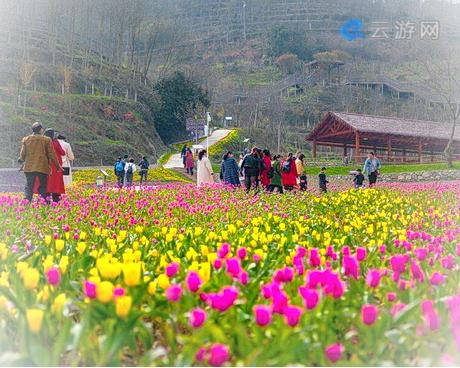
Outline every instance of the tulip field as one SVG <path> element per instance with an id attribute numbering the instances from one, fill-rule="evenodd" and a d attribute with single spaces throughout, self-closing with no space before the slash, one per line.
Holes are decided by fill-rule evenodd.
<path id="1" fill-rule="evenodd" d="M 192 184 L 169 184 L 133 190 L 74 188 L 56 205 L 26 204 L 20 195 L 0 195 L 0 364 L 55 365 L 255 366 L 460 365 L 460 182 L 391 184 L 363 190 L 337 188 L 324 196 L 314 191 L 283 195 L 271 194 L 247 195 L 244 191 L 215 186 L 198 189 Z"/>

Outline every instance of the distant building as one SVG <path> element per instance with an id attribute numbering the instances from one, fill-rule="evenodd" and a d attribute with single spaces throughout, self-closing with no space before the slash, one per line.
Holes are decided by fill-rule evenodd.
<path id="1" fill-rule="evenodd" d="M 349 150 L 353 150 L 353 155 L 355 162 L 361 162 L 367 152 L 372 151 L 377 152 L 380 158 L 388 162 L 420 162 L 424 159 L 433 162 L 442 158 L 443 151 L 449 140 L 452 125 L 446 123 L 429 121 L 405 119 L 394 117 L 386 117 L 334 112 L 327 112 L 321 121 L 305 139 L 312 142 L 312 154 L 315 159 L 317 155 L 317 147 L 322 146 L 342 148 L 344 157 L 349 154 Z M 460 160 L 460 130 L 457 128 L 454 138 L 454 157 Z"/>

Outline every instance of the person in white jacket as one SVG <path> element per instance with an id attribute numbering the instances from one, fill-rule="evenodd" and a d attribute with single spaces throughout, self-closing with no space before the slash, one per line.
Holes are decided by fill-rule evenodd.
<path id="1" fill-rule="evenodd" d="M 198 156 L 197 169 L 197 186 L 199 187 L 205 184 L 210 184 L 214 183 L 213 171 L 212 166 L 210 161 L 206 155 L 207 151 L 203 149 L 199 152 Z"/>
<path id="2" fill-rule="evenodd" d="M 67 188 L 72 185 L 72 165 L 75 158 L 70 144 L 66 141 L 66 137 L 60 133 L 57 137 L 57 139 L 62 148 L 65 152 L 65 155 L 62 156 L 62 166 L 64 170 L 63 181 L 64 179 L 64 184 Z"/>
<path id="3" fill-rule="evenodd" d="M 126 186 L 131 187 L 132 185 L 134 172 L 136 172 L 136 166 L 134 163 L 134 159 L 131 158 L 126 164 L 125 167 L 125 181 Z"/>

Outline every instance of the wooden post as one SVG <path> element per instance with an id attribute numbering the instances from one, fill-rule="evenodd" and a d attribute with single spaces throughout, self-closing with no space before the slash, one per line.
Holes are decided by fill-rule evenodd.
<path id="1" fill-rule="evenodd" d="M 422 140 L 423 139 L 419 138 L 418 145 L 418 159 L 419 163 L 422 163 Z"/>
<path id="2" fill-rule="evenodd" d="M 391 136 L 388 136 L 387 145 L 387 158 L 388 162 L 391 162 L 392 154 L 392 145 Z"/>
<path id="3" fill-rule="evenodd" d="M 403 157 L 402 160 L 404 164 L 406 161 L 406 151 L 404 148 L 402 152 Z"/>
<path id="4" fill-rule="evenodd" d="M 346 142 L 343 147 L 343 155 L 344 157 L 348 155 L 348 152 L 347 147 L 348 149 Z"/>
<path id="5" fill-rule="evenodd" d="M 317 155 L 317 145 L 316 140 L 313 140 L 312 153 L 313 158 L 316 159 Z"/>
<path id="6" fill-rule="evenodd" d="M 431 157 L 431 161 L 433 164 L 434 160 L 434 150 L 432 146 L 430 153 Z"/>
<path id="7" fill-rule="evenodd" d="M 361 160 L 361 156 L 360 139 L 360 134 L 357 130 L 355 133 L 355 163 L 359 164 Z"/>

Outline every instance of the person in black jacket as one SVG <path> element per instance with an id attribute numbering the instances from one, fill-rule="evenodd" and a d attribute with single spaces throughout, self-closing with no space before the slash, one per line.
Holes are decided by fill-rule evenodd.
<path id="1" fill-rule="evenodd" d="M 327 180 L 326 173 L 326 167 L 322 167 L 319 176 L 319 187 L 322 193 L 326 193 L 327 191 L 327 184 L 330 182 Z"/>
<path id="2" fill-rule="evenodd" d="M 354 186 L 356 189 L 364 187 L 363 186 L 365 178 L 363 174 L 361 169 L 357 169 L 357 173 L 355 176 L 353 180 L 354 184 Z"/>
<path id="3" fill-rule="evenodd" d="M 243 159 L 241 167 L 241 171 L 243 172 L 246 191 L 248 194 L 252 186 L 257 190 L 258 181 L 258 177 L 260 174 L 260 160 L 258 152 L 258 148 L 254 147 L 251 153 L 246 155 Z"/>

